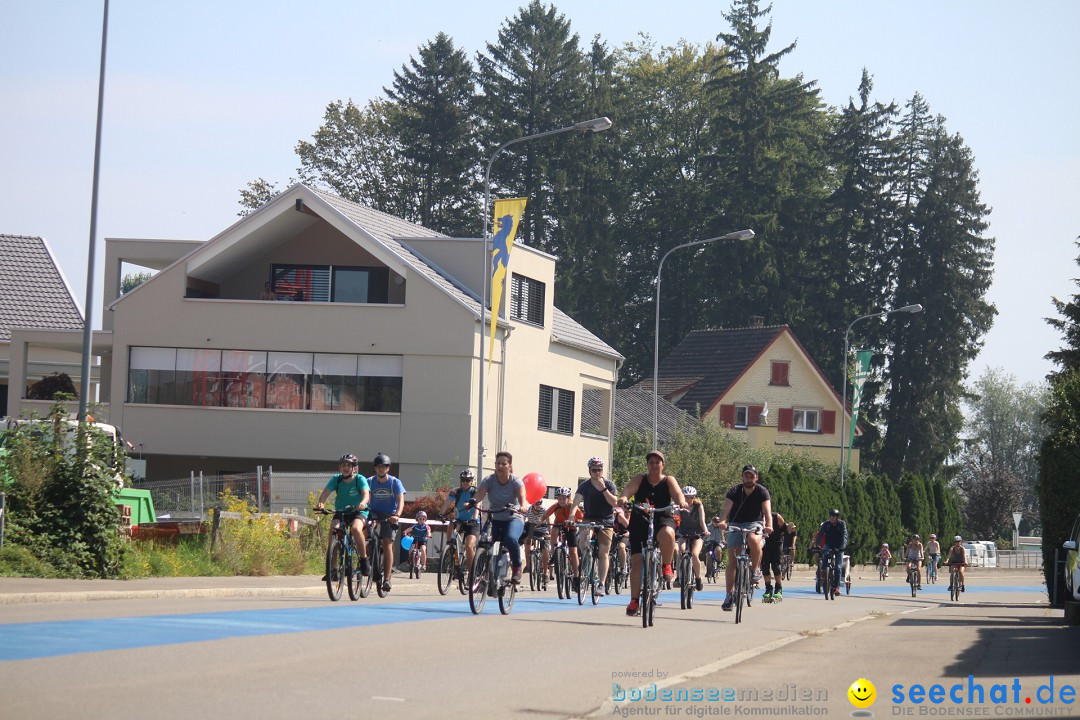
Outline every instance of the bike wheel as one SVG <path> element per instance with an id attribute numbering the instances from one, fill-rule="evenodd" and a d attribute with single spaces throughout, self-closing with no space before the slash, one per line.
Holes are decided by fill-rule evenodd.
<path id="1" fill-rule="evenodd" d="M 690 592 L 692 589 L 692 581 L 688 580 L 689 574 L 687 570 L 690 561 L 689 556 L 684 554 L 680 559 L 679 565 L 680 605 L 680 609 L 689 609 L 690 605 Z"/>
<path id="2" fill-rule="evenodd" d="M 363 577 L 359 572 L 359 555 L 354 545 L 350 542 L 347 550 L 345 567 L 347 578 L 348 593 L 350 600 L 355 601 L 361 598 L 360 590 L 363 584 Z"/>
<path id="3" fill-rule="evenodd" d="M 453 583 L 456 566 L 455 549 L 449 548 L 444 551 L 440 560 L 437 578 L 437 585 L 440 595 L 446 595 L 449 591 Z"/>
<path id="4" fill-rule="evenodd" d="M 539 575 L 536 570 L 538 566 L 537 554 L 534 550 L 529 553 L 529 582 L 531 591 L 538 591 L 538 587 Z"/>
<path id="5" fill-rule="evenodd" d="M 642 557 L 642 569 L 641 582 L 642 584 L 639 605 L 642 621 L 643 628 L 648 628 L 652 624 L 650 614 L 651 609 L 655 601 L 653 588 L 656 587 L 655 576 L 655 570 L 651 553 L 643 552 Z"/>
<path id="6" fill-rule="evenodd" d="M 326 585 L 329 597 L 333 602 L 340 599 L 345 584 L 343 544 L 340 539 L 335 538 L 328 547 L 325 566 L 326 570 Z"/>
<path id="7" fill-rule="evenodd" d="M 486 601 L 488 585 L 490 581 L 489 575 L 490 567 L 487 549 L 477 549 L 474 558 L 474 562 L 469 574 L 468 589 L 469 605 L 473 614 L 479 614 L 482 610 Z"/>
<path id="8" fill-rule="evenodd" d="M 917 596 L 917 573 L 913 570 L 909 572 L 909 581 L 911 589 L 911 595 L 913 598 Z"/>
<path id="9" fill-rule="evenodd" d="M 516 594 L 517 588 L 517 584 L 513 582 L 507 582 L 498 593 L 498 602 L 501 615 L 507 615 L 511 612 Z M 506 565 L 509 566 L 509 558 L 504 558 Z"/>
<path id="10" fill-rule="evenodd" d="M 579 560 L 579 567 L 577 589 L 577 597 L 579 605 L 583 604 L 587 593 L 590 592 L 588 585 L 590 581 L 591 567 L 591 554 L 585 553 Z"/>
<path id="11" fill-rule="evenodd" d="M 383 585 L 383 569 L 382 544 L 379 539 L 374 538 L 371 547 L 374 553 L 371 562 L 371 572 L 378 596 L 381 598 L 386 597 L 387 593 Z"/>
<path id="12" fill-rule="evenodd" d="M 555 580 L 558 598 L 563 600 L 565 596 L 564 589 L 565 557 L 561 549 L 556 551 L 555 562 Z"/>
<path id="13" fill-rule="evenodd" d="M 734 589 L 735 613 L 735 620 L 736 624 L 741 623 L 743 606 L 746 590 L 746 584 L 748 581 L 748 569 L 747 564 L 741 561 L 737 561 L 737 565 Z"/>
<path id="14" fill-rule="evenodd" d="M 591 569 L 589 574 L 590 592 L 592 604 L 597 605 L 601 596 L 598 591 L 599 581 L 599 567 L 598 556 L 594 553 L 591 558 Z M 609 568 L 609 576 L 610 574 L 610 566 Z"/>

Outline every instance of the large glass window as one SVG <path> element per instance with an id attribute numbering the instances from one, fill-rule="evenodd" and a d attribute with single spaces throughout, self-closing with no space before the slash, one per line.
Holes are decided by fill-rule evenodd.
<path id="1" fill-rule="evenodd" d="M 315 353 L 314 358 L 314 370 L 312 385 L 311 410 L 357 410 L 358 382 L 357 372 L 358 360 L 357 355 L 329 354 Z"/>
<path id="2" fill-rule="evenodd" d="M 129 368 L 129 381 L 128 402 L 154 404 L 174 404 L 175 389 L 176 350 L 171 348 L 134 347 L 130 351 Z"/>
<path id="3" fill-rule="evenodd" d="M 326 411 L 356 411 L 397 413 L 401 412 L 403 363 L 402 356 L 362 355 L 331 353 L 311 353 L 133 347 L 130 352 L 128 402 L 140 404 L 168 404 Z"/>
<path id="4" fill-rule="evenodd" d="M 312 372 L 313 356 L 308 353 L 269 352 L 267 362 L 268 379 L 266 397 L 266 407 L 284 409 L 308 409 L 308 379 Z"/>
<path id="5" fill-rule="evenodd" d="M 352 267 L 334 267 L 333 272 L 332 295 L 331 300 L 335 302 L 354 303 L 388 303 L 389 285 L 389 269 L 384 267 L 380 268 Z"/>
<path id="6" fill-rule="evenodd" d="M 221 351 L 204 349 L 176 349 L 176 389 L 174 403 L 178 405 L 217 406 L 221 404 Z"/>
<path id="7" fill-rule="evenodd" d="M 267 353 L 262 351 L 247 351 L 227 350 L 222 352 L 222 381 L 223 405 L 227 407 L 251 407 L 256 408 L 265 406 L 266 374 L 266 361 Z"/>

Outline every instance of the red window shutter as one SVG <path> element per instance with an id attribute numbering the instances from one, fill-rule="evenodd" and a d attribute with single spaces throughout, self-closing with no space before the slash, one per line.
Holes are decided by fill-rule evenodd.
<path id="1" fill-rule="evenodd" d="M 751 405 L 748 409 L 748 413 L 749 415 L 747 421 L 748 426 L 755 426 L 759 425 L 759 417 L 764 408 L 764 405 Z"/>
<path id="2" fill-rule="evenodd" d="M 720 410 L 720 417 L 721 425 L 731 428 L 734 427 L 735 421 L 735 407 L 732 403 L 731 405 L 721 405 Z"/>
<path id="3" fill-rule="evenodd" d="M 789 363 L 785 361 L 773 361 L 771 364 L 771 377 L 770 384 L 774 385 L 785 386 L 789 385 L 788 373 L 789 369 Z"/>
<path id="4" fill-rule="evenodd" d="M 793 408 L 781 408 L 778 413 L 778 431 L 791 432 L 793 427 Z"/>
<path id="5" fill-rule="evenodd" d="M 832 434 L 836 432 L 835 419 L 836 421 L 836 411 L 824 410 L 822 414 L 821 432 L 824 434 Z"/>

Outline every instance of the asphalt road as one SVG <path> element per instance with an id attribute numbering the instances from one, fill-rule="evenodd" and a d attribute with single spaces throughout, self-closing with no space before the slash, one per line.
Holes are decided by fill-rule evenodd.
<path id="1" fill-rule="evenodd" d="M 300 716 L 426 718 L 468 715 L 482 718 L 687 717 L 845 717 L 869 711 L 878 717 L 1013 716 L 1080 717 L 1080 653 L 1080 628 L 1064 625 L 1061 611 L 1050 611 L 1039 573 L 973 570 L 961 603 L 950 603 L 944 585 L 929 587 L 915 599 L 896 575 L 883 583 L 868 573 L 856 574 L 852 594 L 830 602 L 813 592 L 809 574 L 801 570 L 786 587 L 783 604 L 753 603 L 738 626 L 720 607 L 723 593 L 707 586 L 691 611 L 680 610 L 676 592 L 666 592 L 653 629 L 624 614 L 626 595 L 603 598 L 596 607 L 523 591 L 510 616 L 501 616 L 493 600 L 478 617 L 456 591 L 443 599 L 434 591 L 434 574 L 417 581 L 397 579 L 390 597 L 331 603 L 317 578 L 215 578 L 72 582 L 0 578 L 0 718 L 176 718 L 196 716 L 295 718 Z M 873 705 L 856 709 L 846 691 L 862 677 L 876 686 Z"/>

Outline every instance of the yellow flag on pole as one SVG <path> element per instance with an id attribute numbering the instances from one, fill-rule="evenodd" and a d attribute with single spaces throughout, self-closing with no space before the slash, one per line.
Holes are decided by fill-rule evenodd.
<path id="1" fill-rule="evenodd" d="M 502 300 L 505 293 L 505 283 L 510 253 L 513 247 L 520 220 L 527 201 L 524 197 L 511 199 L 497 199 L 494 204 L 494 215 L 492 247 L 491 300 L 491 325 L 489 341 L 488 366 L 489 371 L 493 356 L 496 326 Z"/>

